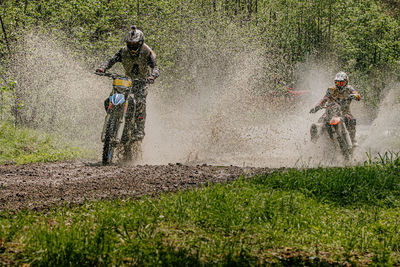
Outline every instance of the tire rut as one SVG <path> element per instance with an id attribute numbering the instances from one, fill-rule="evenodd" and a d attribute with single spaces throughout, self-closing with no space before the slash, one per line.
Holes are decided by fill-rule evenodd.
<path id="1" fill-rule="evenodd" d="M 241 176 L 250 177 L 254 175 L 273 171 L 272 169 L 247 167 L 199 165 L 194 166 L 178 164 L 158 165 L 112 166 L 101 166 L 95 163 L 87 162 L 64 162 L 62 163 L 41 163 L 17 166 L 13 165 L 0 165 L 0 211 L 37 210 L 44 210 L 63 205 L 81 204 L 87 201 L 121 198 L 136 198 L 146 195 L 154 196 L 164 192 L 173 192 L 197 187 L 211 183 L 222 183 L 232 181 Z"/>

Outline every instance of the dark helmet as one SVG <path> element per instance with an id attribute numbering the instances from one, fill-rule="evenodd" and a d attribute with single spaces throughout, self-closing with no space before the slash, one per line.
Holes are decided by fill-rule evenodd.
<path id="1" fill-rule="evenodd" d="M 131 54 L 136 55 L 140 50 L 144 42 L 144 36 L 143 32 L 137 29 L 136 26 L 131 26 L 131 31 L 128 32 L 125 37 L 124 41 L 126 42 L 128 50 L 129 50 Z"/>
<path id="2" fill-rule="evenodd" d="M 334 80 L 336 87 L 340 90 L 341 90 L 345 87 L 346 87 L 349 81 L 348 75 L 344 72 L 340 72 L 336 74 Z"/>

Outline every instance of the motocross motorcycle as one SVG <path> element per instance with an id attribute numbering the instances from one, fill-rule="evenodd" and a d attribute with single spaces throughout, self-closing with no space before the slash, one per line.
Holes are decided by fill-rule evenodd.
<path id="1" fill-rule="evenodd" d="M 136 102 L 134 94 L 132 93 L 134 88 L 143 86 L 147 83 L 146 79 L 136 79 L 132 80 L 126 77 L 111 73 L 94 72 L 96 75 L 110 77 L 113 79 L 113 84 L 112 91 L 109 98 L 105 101 L 106 115 L 101 136 L 101 140 L 103 144 L 102 162 L 104 166 L 110 164 L 117 158 L 122 156 L 122 160 L 125 161 L 138 160 L 141 156 L 141 141 L 137 140 L 133 137 L 133 133 L 136 127 L 135 119 L 136 107 Z M 128 113 L 132 115 L 132 116 L 128 118 Z"/>
<path id="2" fill-rule="evenodd" d="M 321 119 L 316 124 L 312 124 L 310 131 L 311 137 L 311 141 L 315 143 L 320 135 L 327 134 L 329 138 L 333 143 L 335 147 L 339 147 L 340 150 L 345 159 L 348 160 L 352 154 L 352 143 L 347 127 L 345 123 L 345 119 L 342 113 L 341 108 L 341 104 L 337 102 L 333 102 L 320 107 L 325 110 L 325 112 Z"/>

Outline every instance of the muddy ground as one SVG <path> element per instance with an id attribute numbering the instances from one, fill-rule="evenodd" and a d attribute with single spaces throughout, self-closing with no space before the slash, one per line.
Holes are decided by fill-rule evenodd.
<path id="1" fill-rule="evenodd" d="M 243 168 L 232 166 L 218 166 L 202 165 L 190 166 L 179 164 L 174 164 L 153 166 L 149 165 L 127 166 L 101 166 L 97 163 L 85 162 L 66 162 L 62 163 L 33 164 L 18 166 L 12 165 L 0 165 L 0 211 L 8 210 L 13 211 L 28 209 L 29 210 L 44 210 L 61 205 L 73 205 L 95 200 L 119 198 L 135 198 L 145 195 L 156 195 L 163 192 L 170 192 L 197 187 L 210 183 L 228 182 L 236 179 L 240 176 L 250 177 L 256 174 L 272 171 L 266 168 L 257 168 L 247 167 Z"/>

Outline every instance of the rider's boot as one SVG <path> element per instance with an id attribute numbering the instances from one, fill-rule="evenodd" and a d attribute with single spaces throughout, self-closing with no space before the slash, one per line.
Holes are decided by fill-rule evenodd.
<path id="1" fill-rule="evenodd" d="M 134 134 L 134 122 L 132 113 L 129 112 L 129 109 L 128 112 L 126 115 L 125 127 L 124 132 L 122 136 L 121 143 L 126 144 L 132 140 L 132 137 L 134 137 L 133 132 Z"/>
<path id="2" fill-rule="evenodd" d="M 358 147 L 358 143 L 356 139 L 356 129 L 354 128 L 355 129 L 350 129 L 349 133 L 353 148 Z"/>
<path id="3" fill-rule="evenodd" d="M 318 137 L 318 130 L 317 125 L 313 123 L 311 126 L 310 130 L 311 140 L 314 144 L 317 141 Z"/>
<path id="4" fill-rule="evenodd" d="M 357 120 L 352 116 L 345 122 L 347 122 L 346 124 L 352 143 L 353 148 L 358 147 L 358 143 L 356 139 L 356 130 Z"/>
<path id="5" fill-rule="evenodd" d="M 145 96 L 141 96 L 143 97 L 138 97 L 137 102 L 137 107 L 135 115 L 136 121 L 136 128 L 134 132 L 134 136 L 136 141 L 142 141 L 145 135 L 144 128 L 145 128 L 146 114 L 146 100 Z"/>
<path id="6" fill-rule="evenodd" d="M 142 141 L 145 135 L 144 129 L 145 121 L 143 120 L 139 121 L 137 121 L 136 124 L 136 128 L 134 132 L 134 134 L 135 140 L 140 141 Z"/>
<path id="7" fill-rule="evenodd" d="M 144 128 L 145 128 L 146 114 L 145 106 L 145 102 L 143 100 L 142 102 L 138 101 L 138 104 L 136 113 L 135 118 L 136 116 L 136 128 L 134 134 L 135 140 L 140 141 L 142 141 L 145 135 Z"/>

